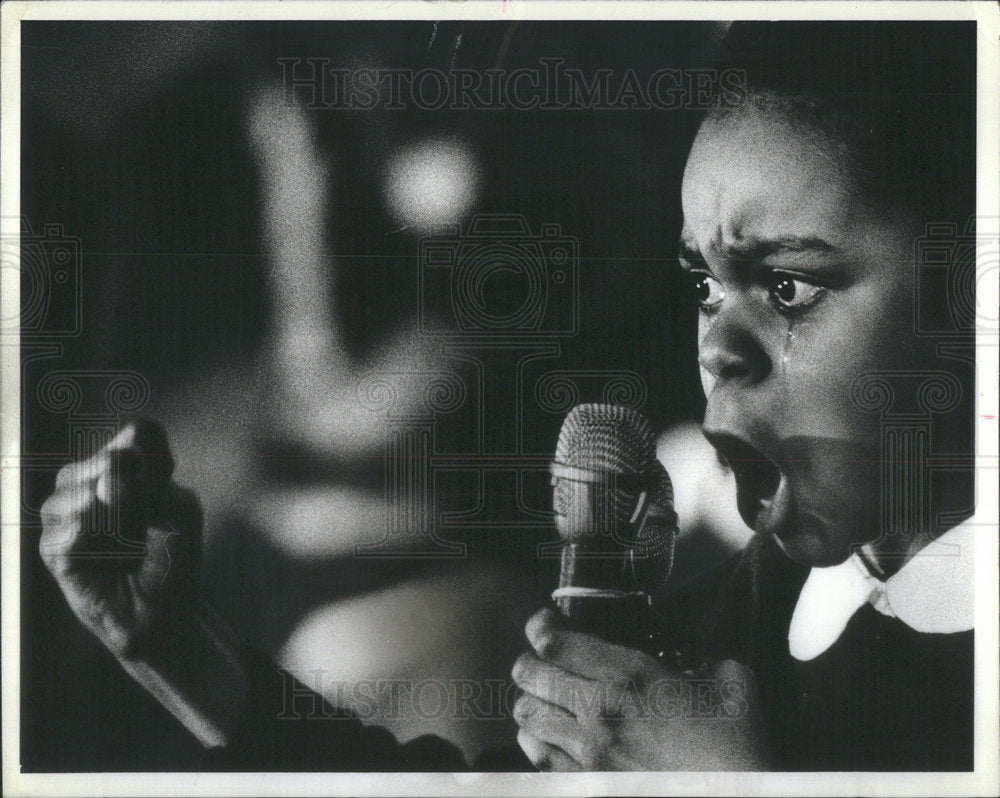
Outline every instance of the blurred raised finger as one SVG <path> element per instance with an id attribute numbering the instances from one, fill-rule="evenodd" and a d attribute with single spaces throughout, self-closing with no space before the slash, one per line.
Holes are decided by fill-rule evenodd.
<path id="1" fill-rule="evenodd" d="M 92 457 L 65 465 L 57 473 L 54 489 L 59 490 L 70 486 L 94 482 L 111 467 L 112 457 L 110 451 L 103 449 Z"/>
<path id="2" fill-rule="evenodd" d="M 133 450 L 142 456 L 142 461 L 149 476 L 160 479 L 169 479 L 173 472 L 175 465 L 164 428 L 156 421 L 146 418 L 137 418 L 124 425 L 120 433 L 113 438 L 106 448 L 111 451 Z"/>
<path id="3" fill-rule="evenodd" d="M 68 558 L 75 554 L 87 549 L 91 544 L 88 526 L 95 511 L 97 502 L 93 490 L 75 490 L 71 488 L 56 493 L 44 503 L 40 513 L 43 525 L 43 530 L 39 542 L 39 553 L 46 566 L 55 574 L 63 573 L 69 565 Z"/>

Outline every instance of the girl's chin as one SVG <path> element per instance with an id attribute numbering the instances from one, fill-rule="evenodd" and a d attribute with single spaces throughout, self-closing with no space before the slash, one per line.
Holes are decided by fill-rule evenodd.
<path id="1" fill-rule="evenodd" d="M 803 532 L 799 531 L 790 536 L 773 535 L 772 539 L 792 561 L 803 566 L 821 568 L 834 566 L 843 562 L 850 556 L 851 550 L 849 545 L 837 544 L 828 537 L 819 535 L 814 532 Z"/>

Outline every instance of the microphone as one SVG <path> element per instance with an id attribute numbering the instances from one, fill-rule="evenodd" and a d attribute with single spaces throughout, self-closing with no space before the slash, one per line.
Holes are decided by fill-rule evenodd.
<path id="1" fill-rule="evenodd" d="M 635 411 L 614 405 L 585 404 L 575 407 L 564 421 L 550 468 L 556 526 L 562 540 L 559 587 L 551 594 L 558 608 L 574 628 L 632 648 L 647 649 L 657 644 L 650 600 L 671 573 L 678 518 L 673 508 L 673 492 L 668 474 L 656 458 L 653 431 L 646 417 Z"/>

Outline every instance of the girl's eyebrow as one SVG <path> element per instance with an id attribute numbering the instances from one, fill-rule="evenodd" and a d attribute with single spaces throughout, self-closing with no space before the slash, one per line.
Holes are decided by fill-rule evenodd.
<path id="1" fill-rule="evenodd" d="M 751 239 L 744 242 L 724 245 L 721 252 L 722 256 L 728 260 L 735 261 L 759 261 L 775 255 L 796 254 L 806 253 L 827 255 L 839 253 L 838 249 L 828 242 L 818 237 L 783 236 L 770 239 Z"/>
<path id="2" fill-rule="evenodd" d="M 725 260 L 735 263 L 749 264 L 761 261 L 771 256 L 808 254 L 823 255 L 842 255 L 839 249 L 821 238 L 809 236 L 784 236 L 770 239 L 751 239 L 737 243 L 724 245 L 719 252 Z M 696 267 L 707 267 L 706 261 L 695 243 L 689 240 L 681 240 L 679 244 L 678 257 Z"/>
<path id="3" fill-rule="evenodd" d="M 694 266 L 707 266 L 706 262 L 700 251 L 695 244 L 687 240 L 683 240 L 679 243 L 678 258 L 687 262 Z"/>

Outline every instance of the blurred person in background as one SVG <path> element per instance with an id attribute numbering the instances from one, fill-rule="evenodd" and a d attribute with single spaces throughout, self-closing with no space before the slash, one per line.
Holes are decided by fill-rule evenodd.
<path id="1" fill-rule="evenodd" d="M 168 442 L 174 482 L 195 492 L 204 516 L 202 542 L 189 551 L 190 570 L 174 588 L 215 613 L 280 689 L 293 689 L 273 661 L 325 696 L 406 741 L 431 732 L 456 744 L 468 762 L 486 748 L 514 741 L 509 667 L 523 646 L 523 623 L 556 581 L 555 563 L 536 558 L 535 543 L 551 537 L 547 476 L 536 466 L 515 485 L 501 469 L 475 477 L 494 452 L 514 451 L 543 464 L 550 457 L 565 408 L 540 406 L 530 385 L 554 370 L 580 375 L 579 401 L 602 400 L 603 383 L 585 377 L 614 369 L 642 377 L 642 406 L 658 427 L 699 414 L 690 326 L 695 316 L 680 275 L 667 273 L 662 231 L 680 229 L 679 199 L 661 186 L 678 184 L 695 112 L 576 108 L 564 110 L 384 108 L 310 108 L 309 58 L 326 59 L 326 69 L 513 70 L 556 57 L 591 80 L 599 68 L 645 75 L 698 63 L 718 28 L 713 25 L 441 23 L 33 23 L 24 25 L 23 212 L 39 228 L 53 220 L 82 241 L 81 335 L 59 340 L 60 351 L 24 349 L 24 451 L 75 461 L 95 456 L 75 444 L 76 417 L 44 400 L 53 373 L 140 375 L 150 397 L 141 414 L 158 419 L 165 433 L 125 429 L 116 447 L 156 446 L 157 478 L 166 478 Z M 23 763 L 36 770 L 186 769 L 207 766 L 199 742 L 128 677 L 79 623 L 34 552 L 23 561 Z M 520 213 L 536 236 L 546 223 L 579 242 L 579 324 L 575 334 L 549 340 L 525 366 L 508 342 L 454 356 L 455 339 L 420 332 L 418 247 L 441 224 L 467 226 L 474 214 Z M 387 539 L 388 414 L 422 416 L 427 388 L 438 374 L 458 375 L 466 397 L 453 408 L 432 413 L 435 450 L 452 458 L 435 476 L 432 517 L 458 516 L 440 537 L 465 549 L 445 549 L 424 533 Z M 376 694 L 376 706 L 341 689 L 366 680 L 443 683 L 456 702 L 470 684 L 484 686 L 474 709 L 437 712 L 430 683 L 423 713 L 406 701 L 394 709 L 391 689 Z M 56 486 L 52 471 L 24 469 L 25 506 L 39 508 Z M 358 398 L 385 376 L 396 406 L 374 412 Z M 295 768 L 357 767 L 354 755 L 310 757 L 303 747 Z M 501 276 L 491 291 L 503 313 L 523 287 Z M 291 766 L 259 751 L 251 766 Z M 115 485 L 102 485 L 101 498 L 117 496 Z M 198 515 L 186 498 L 177 512 Z M 301 82 L 287 96 L 289 73 Z"/>

